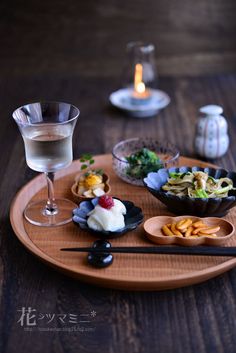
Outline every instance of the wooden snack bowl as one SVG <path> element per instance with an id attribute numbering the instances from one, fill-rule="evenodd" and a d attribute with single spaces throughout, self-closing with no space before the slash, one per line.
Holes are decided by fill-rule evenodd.
<path id="1" fill-rule="evenodd" d="M 174 244 L 182 245 L 186 246 L 205 245 L 209 245 L 218 246 L 224 243 L 234 234 L 235 228 L 232 223 L 221 218 L 213 217 L 202 218 L 191 216 L 185 215 L 177 217 L 163 216 L 158 216 L 150 218 L 144 223 L 144 229 L 148 238 L 153 242 L 157 244 L 167 245 Z M 176 223 L 182 220 L 189 218 L 195 222 L 201 220 L 207 225 L 212 227 L 215 226 L 220 226 L 220 229 L 217 233 L 217 237 L 200 236 L 196 238 L 192 238 L 190 237 L 186 238 L 178 236 L 171 236 L 163 235 L 161 228 L 166 224 L 175 222 Z"/>
<path id="2" fill-rule="evenodd" d="M 71 189 L 72 195 L 73 193 L 73 198 L 76 203 L 80 203 L 80 202 L 93 199 L 93 198 L 97 196 L 89 197 L 87 197 L 83 195 L 80 195 L 76 192 L 78 183 L 77 182 L 78 178 L 79 180 L 80 175 L 77 175 L 75 179 L 75 183 L 72 185 Z M 105 185 L 105 186 L 104 190 L 105 194 L 109 194 L 111 190 L 111 188 L 109 182 L 109 176 L 105 173 L 104 172 L 102 176 L 103 178 L 103 182 Z"/>

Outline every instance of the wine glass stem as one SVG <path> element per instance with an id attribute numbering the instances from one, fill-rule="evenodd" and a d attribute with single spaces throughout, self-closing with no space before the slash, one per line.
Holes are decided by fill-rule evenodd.
<path id="1" fill-rule="evenodd" d="M 45 175 L 46 175 L 48 191 L 48 198 L 44 212 L 47 216 L 51 216 L 56 214 L 58 213 L 58 209 L 56 203 L 55 204 L 54 189 L 54 173 L 52 172 L 46 172 Z"/>

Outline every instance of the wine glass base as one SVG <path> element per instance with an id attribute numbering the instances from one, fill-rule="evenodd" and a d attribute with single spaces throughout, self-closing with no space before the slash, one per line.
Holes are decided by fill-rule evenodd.
<path id="1" fill-rule="evenodd" d="M 46 215 L 44 211 L 45 210 L 46 200 L 31 203 L 27 205 L 24 211 L 24 215 L 28 222 L 32 224 L 37 226 L 41 226 L 50 227 L 63 225 L 72 221 L 72 216 L 73 216 L 72 212 L 74 208 L 78 207 L 76 204 L 69 200 L 65 199 L 56 199 L 55 202 L 58 208 L 58 212 L 53 215 Z"/>

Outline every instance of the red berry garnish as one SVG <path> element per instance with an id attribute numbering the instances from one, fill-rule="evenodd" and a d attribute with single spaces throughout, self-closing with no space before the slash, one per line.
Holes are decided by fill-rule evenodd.
<path id="1" fill-rule="evenodd" d="M 100 197 L 98 203 L 100 206 L 106 209 L 111 209 L 114 205 L 114 201 L 112 197 L 107 195 L 104 195 Z"/>

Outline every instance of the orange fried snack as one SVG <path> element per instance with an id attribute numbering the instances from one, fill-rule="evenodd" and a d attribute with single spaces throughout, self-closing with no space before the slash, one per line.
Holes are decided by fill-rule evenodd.
<path id="1" fill-rule="evenodd" d="M 181 236 L 183 236 L 181 232 L 176 228 L 176 223 L 172 223 L 170 228 L 171 228 L 172 233 L 174 233 L 174 235 L 179 236 L 183 237 Z"/>
<path id="2" fill-rule="evenodd" d="M 164 225 L 162 228 L 162 233 L 163 231 L 164 235 L 169 236 L 173 236 L 176 234 L 172 233 L 172 232 L 167 225 Z"/>
<path id="3" fill-rule="evenodd" d="M 208 237 L 216 237 L 217 235 L 216 233 L 220 230 L 220 226 L 209 226 L 202 221 L 203 220 L 195 221 L 191 220 L 190 218 L 186 218 L 176 223 L 169 223 L 162 226 L 162 233 L 166 236 L 176 236 L 190 238 L 194 238 L 203 236 Z"/>

